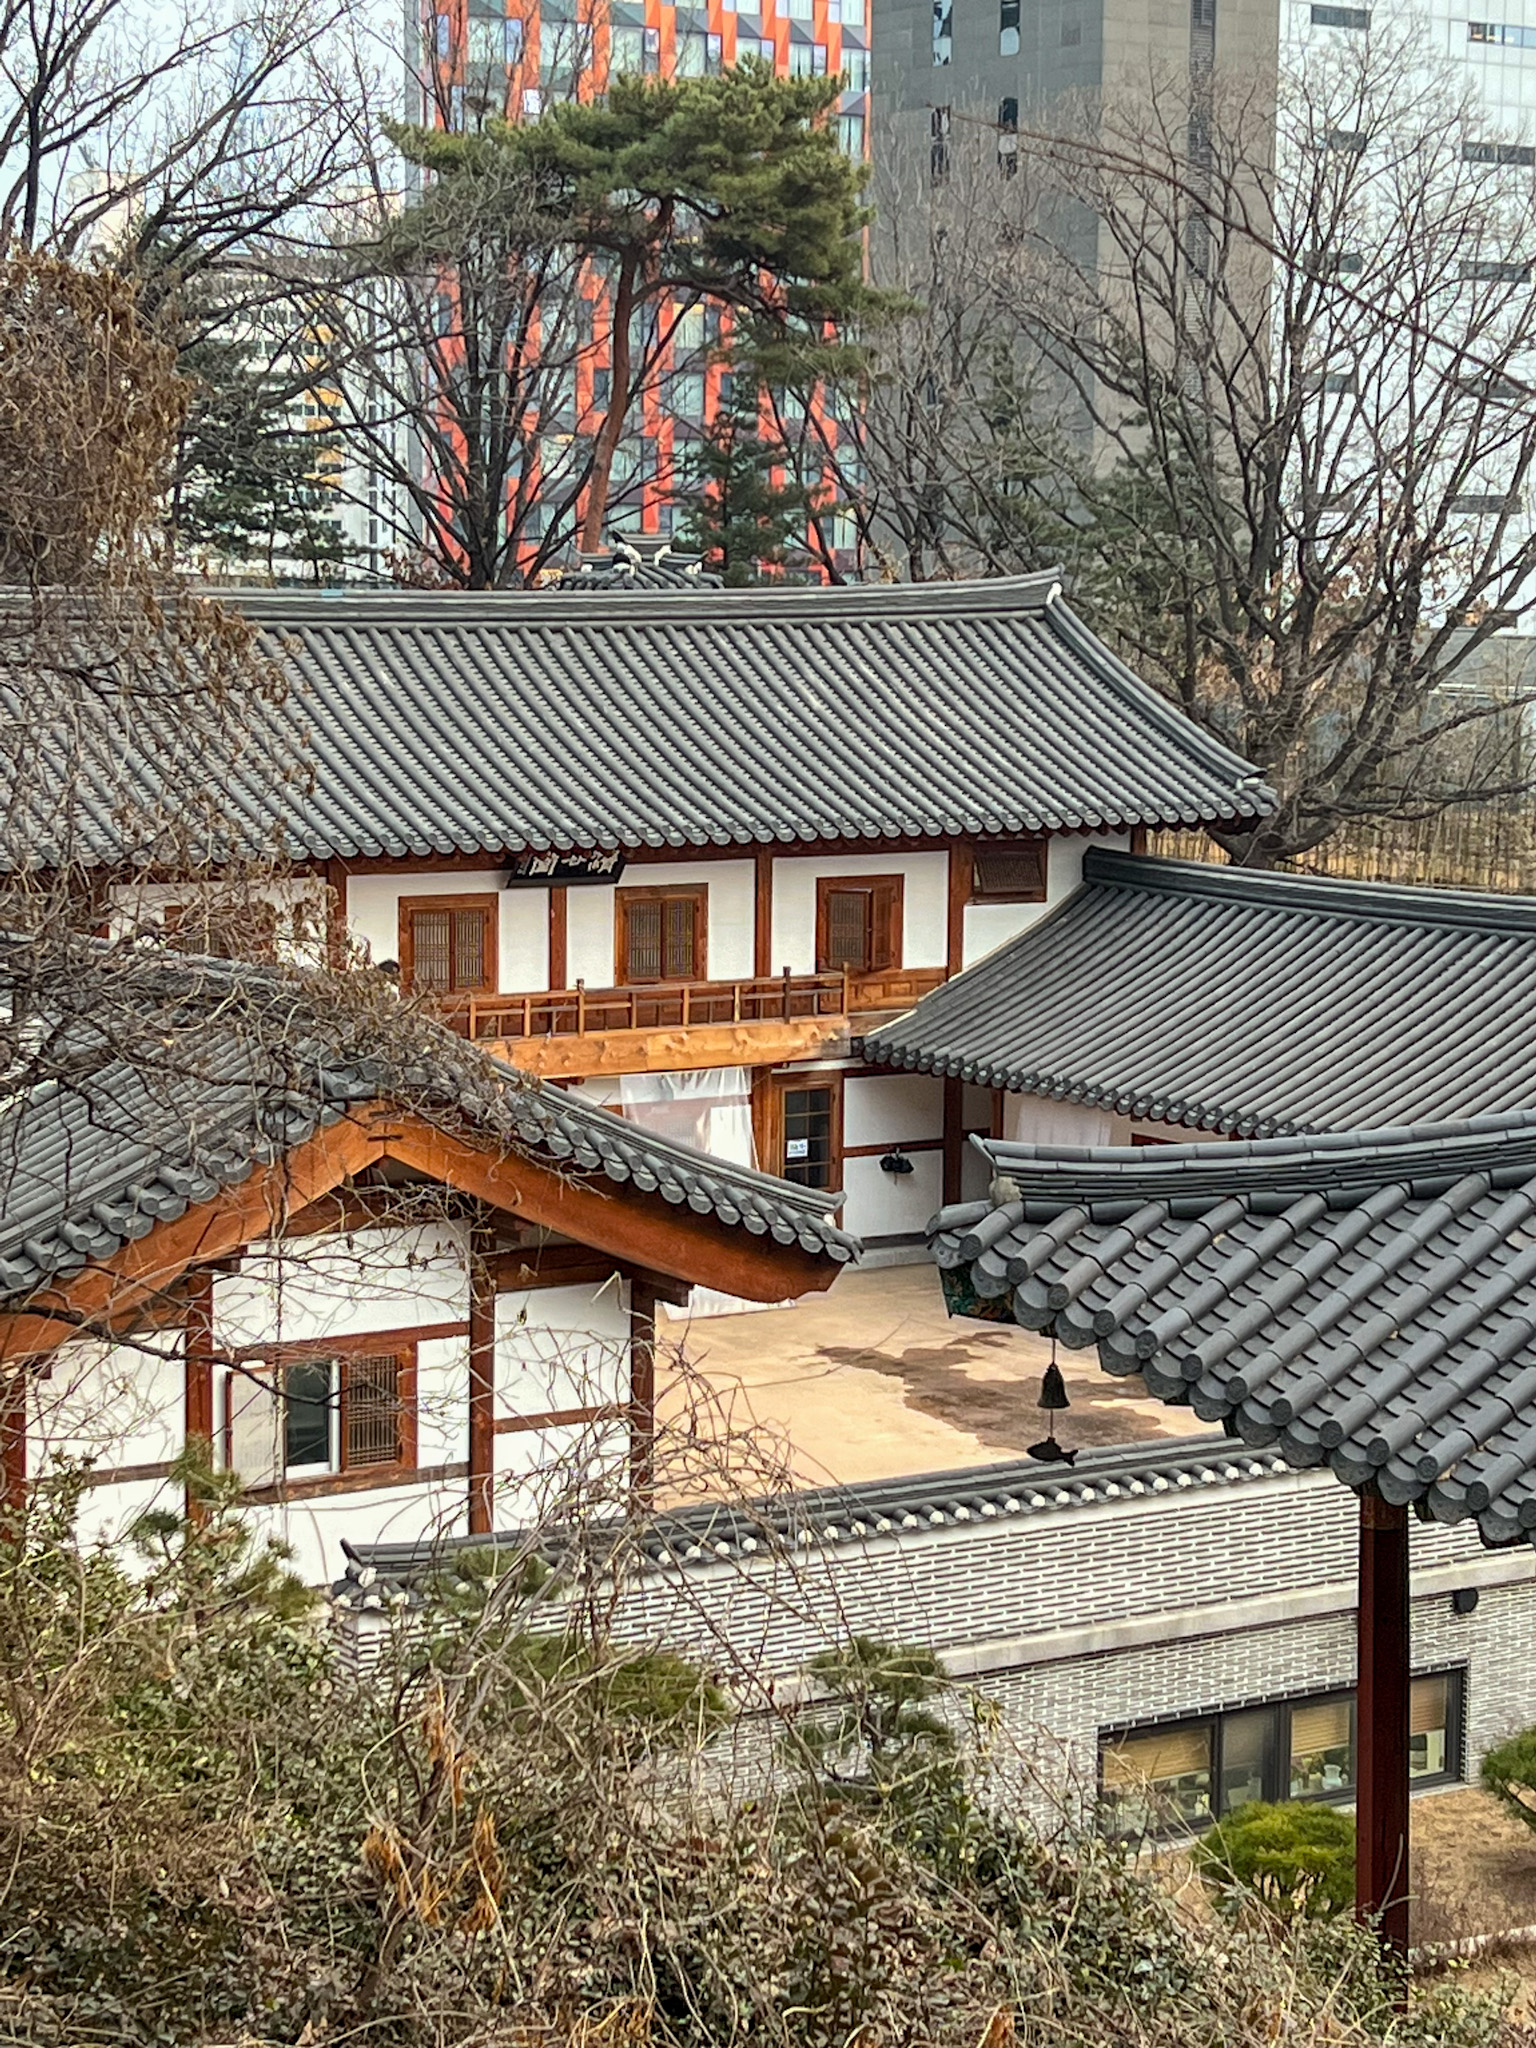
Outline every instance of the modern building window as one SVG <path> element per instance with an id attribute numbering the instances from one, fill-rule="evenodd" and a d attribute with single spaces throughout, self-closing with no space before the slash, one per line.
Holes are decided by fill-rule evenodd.
<path id="1" fill-rule="evenodd" d="M 1361 154 L 1366 149 L 1368 138 L 1365 132 L 1339 129 L 1327 130 L 1323 138 L 1323 147 L 1330 152 L 1341 154 Z"/>
<path id="2" fill-rule="evenodd" d="M 933 0 L 932 23 L 932 60 L 935 68 L 951 64 L 953 52 L 953 0 Z"/>
<path id="3" fill-rule="evenodd" d="M 1510 167 L 1527 167 L 1536 165 L 1536 146 L 1502 142 L 1476 141 L 1463 144 L 1462 160 L 1469 163 Z"/>
<path id="4" fill-rule="evenodd" d="M 705 75 L 706 67 L 706 38 L 703 32 L 678 32 L 675 38 L 675 75 L 684 77 Z"/>
<path id="5" fill-rule="evenodd" d="M 1000 54 L 1005 57 L 1018 55 L 1020 47 L 1020 27 L 1021 13 L 1020 0 L 1000 0 L 999 23 L 999 40 Z"/>
<path id="6" fill-rule="evenodd" d="M 328 1475 L 414 1467 L 417 1455 L 416 1338 L 387 1334 L 317 1346 L 284 1347 L 266 1355 L 241 1360 L 224 1374 L 219 1435 L 223 1466 L 240 1473 L 250 1487 L 275 1484 L 286 1478 L 313 1479 Z"/>
<path id="7" fill-rule="evenodd" d="M 450 995 L 494 992 L 497 972 L 496 941 L 498 906 L 495 895 L 449 896 L 401 899 L 399 905 L 399 957 L 402 987 L 411 992 Z"/>
<path id="8" fill-rule="evenodd" d="M 827 71 L 827 50 L 825 45 L 792 42 L 789 47 L 789 68 L 791 76 L 824 76 Z"/>
<path id="9" fill-rule="evenodd" d="M 1009 903 L 1045 901 L 1047 891 L 1047 845 L 1043 839 L 977 847 L 973 857 L 972 899 L 976 901 Z"/>
<path id="10" fill-rule="evenodd" d="M 1305 268 L 1308 274 L 1318 277 L 1361 275 L 1364 267 L 1363 257 L 1359 252 L 1330 250 L 1321 248 L 1308 251 L 1305 258 Z"/>
<path id="11" fill-rule="evenodd" d="M 1520 494 L 1465 493 L 1452 496 L 1448 502 L 1448 510 L 1454 514 L 1481 515 L 1499 515 L 1520 512 L 1522 505 Z"/>
<path id="12" fill-rule="evenodd" d="M 1313 4 L 1311 10 L 1311 25 L 1355 31 L 1367 31 L 1370 26 L 1370 9 L 1363 8 Z"/>
<path id="13" fill-rule="evenodd" d="M 1106 1808 L 1117 1831 L 1135 1834 L 1200 1830 L 1222 1814 L 1255 1800 L 1345 1801 L 1354 1797 L 1356 1740 L 1353 1692 L 1344 1691 L 1193 1716 L 1174 1723 L 1105 1733 L 1100 1737 L 1100 1781 Z M 1464 1674 L 1459 1668 L 1414 1678 L 1410 1693 L 1410 1776 L 1421 1785 L 1461 1776 Z"/>
<path id="14" fill-rule="evenodd" d="M 616 893 L 616 982 L 621 985 L 703 979 L 707 949 L 707 886 L 693 888 L 620 888 Z"/>
<path id="15" fill-rule="evenodd" d="M 999 165 L 1006 177 L 1016 174 L 1018 162 L 1018 101 L 1016 97 L 1006 97 L 999 103 L 998 128 L 998 153 Z"/>
<path id="16" fill-rule="evenodd" d="M 845 47 L 843 53 L 843 67 L 849 91 L 864 92 L 868 90 L 870 73 L 869 51 L 859 48 Z"/>
<path id="17" fill-rule="evenodd" d="M 863 114 L 851 113 L 838 116 L 838 135 L 839 147 L 846 156 L 855 162 L 862 161 L 865 153 L 865 122 Z"/>
<path id="18" fill-rule="evenodd" d="M 614 26 L 610 31 L 610 46 L 609 67 L 611 76 L 640 76 L 644 69 L 644 28 L 628 26 Z"/>
<path id="19" fill-rule="evenodd" d="M 865 878 L 819 878 L 817 884 L 816 962 L 817 972 L 882 972 L 901 966 L 904 882 L 900 875 Z"/>
<path id="20" fill-rule="evenodd" d="M 1082 25 L 1080 21 L 1063 22 L 1061 30 L 1060 41 L 1062 47 L 1079 47 L 1082 41 Z"/>
<path id="21" fill-rule="evenodd" d="M 933 107 L 930 118 L 930 175 L 933 182 L 938 183 L 948 177 L 950 166 L 950 107 Z"/>
<path id="22" fill-rule="evenodd" d="M 1532 264 L 1523 262 L 1488 259 L 1474 259 L 1461 262 L 1457 275 L 1463 281 L 1529 283 L 1532 276 Z"/>
<path id="23" fill-rule="evenodd" d="M 1467 28 L 1469 42 L 1528 48 L 1536 48 L 1536 27 L 1501 23 L 1469 22 Z"/>

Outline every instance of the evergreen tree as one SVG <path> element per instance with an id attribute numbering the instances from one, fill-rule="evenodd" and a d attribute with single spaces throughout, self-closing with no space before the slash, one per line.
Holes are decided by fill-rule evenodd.
<path id="1" fill-rule="evenodd" d="M 783 567 L 787 545 L 803 537 L 812 495 L 787 465 L 787 451 L 761 432 L 761 388 L 754 377 L 738 371 L 711 427 L 681 467 L 675 495 L 686 508 L 677 531 L 684 544 L 700 552 L 729 587 L 763 582 L 762 569 Z"/>

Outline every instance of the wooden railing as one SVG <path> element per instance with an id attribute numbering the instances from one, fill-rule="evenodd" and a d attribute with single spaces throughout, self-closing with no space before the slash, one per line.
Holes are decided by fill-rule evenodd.
<path id="1" fill-rule="evenodd" d="M 904 1006 L 945 979 L 942 969 L 926 969 L 859 975 L 844 972 L 798 975 L 786 971 L 774 977 L 589 989 L 581 981 L 569 990 L 472 998 L 451 1016 L 455 1027 L 474 1039 L 504 1039 L 595 1034 L 626 1030 L 666 1030 L 695 1026 L 764 1023 L 823 1017 L 831 1019 L 855 1012 Z"/>

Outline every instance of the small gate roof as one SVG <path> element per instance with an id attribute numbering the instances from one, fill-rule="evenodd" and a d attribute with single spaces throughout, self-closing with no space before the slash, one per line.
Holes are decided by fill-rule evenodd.
<path id="1" fill-rule="evenodd" d="M 1275 1447 L 1294 1467 L 1329 1465 L 1340 1479 L 1449 1524 L 1474 1516 L 1485 1544 L 1536 1541 L 1536 1111 L 1453 1123 L 1297 1138 L 1085 1150 L 975 1140 L 994 1168 L 992 1200 L 944 1209 L 931 1231 L 951 1310 L 1049 1333 L 1071 1348 L 1096 1344 L 1103 1367 L 1115 1374 L 1141 1373 L 1154 1396 L 1192 1407 L 1254 1448 Z"/>
<path id="2" fill-rule="evenodd" d="M 1536 1106 L 1536 899 L 1359 883 L 1156 859 L 1089 848 L 1081 887 L 1052 913 L 861 1042 L 869 1062 L 927 1071 L 1203 1130 L 1257 1136 L 1446 1120 Z"/>

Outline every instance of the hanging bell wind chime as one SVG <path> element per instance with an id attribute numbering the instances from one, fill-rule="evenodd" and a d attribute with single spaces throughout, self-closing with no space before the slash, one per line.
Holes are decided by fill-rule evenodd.
<path id="1" fill-rule="evenodd" d="M 1028 1447 L 1027 1456 L 1041 1462 L 1059 1462 L 1071 1465 L 1076 1461 L 1077 1449 L 1060 1446 L 1055 1435 L 1055 1413 L 1070 1408 L 1070 1401 L 1056 1357 L 1056 1343 L 1053 1335 L 1051 1359 L 1044 1373 L 1037 1406 L 1048 1413 L 1046 1438 Z"/>

